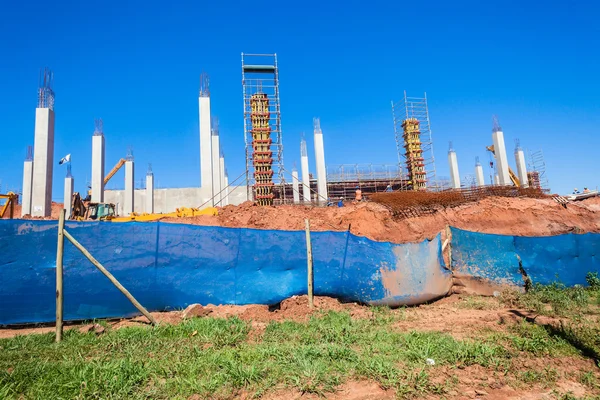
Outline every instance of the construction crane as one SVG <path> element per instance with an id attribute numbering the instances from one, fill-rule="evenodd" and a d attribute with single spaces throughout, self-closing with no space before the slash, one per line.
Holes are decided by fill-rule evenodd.
<path id="1" fill-rule="evenodd" d="M 118 172 L 121 167 L 125 164 L 126 160 L 125 158 L 121 158 L 108 174 L 106 176 L 104 179 L 104 186 L 106 187 L 107 184 L 112 177 Z M 92 189 L 88 190 L 88 195 L 91 196 L 91 190 Z"/>
<path id="2" fill-rule="evenodd" d="M 512 169 L 511 169 L 509 165 L 508 169 L 510 178 L 513 183 L 516 187 L 521 187 L 521 184 L 519 179 Z M 486 150 L 490 151 L 495 157 L 495 152 L 494 145 L 490 145 L 492 146 L 488 146 L 487 145 Z"/>
<path id="3" fill-rule="evenodd" d="M 9 212 L 9 217 L 11 220 L 14 216 L 14 205 L 17 203 L 18 199 L 18 195 L 12 192 L 8 192 L 7 194 L 0 194 L 0 199 L 6 199 L 6 201 L 4 205 L 0 207 L 0 218 L 1 220 L 4 216 L 7 210 L 11 210 Z"/>

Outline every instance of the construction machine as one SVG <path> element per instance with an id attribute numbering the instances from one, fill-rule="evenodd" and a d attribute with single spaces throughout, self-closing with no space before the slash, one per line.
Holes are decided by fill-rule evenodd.
<path id="1" fill-rule="evenodd" d="M 112 177 L 118 172 L 121 167 L 125 164 L 126 160 L 125 158 L 121 158 L 108 174 L 105 176 L 104 181 L 105 188 L 107 184 Z M 88 190 L 88 196 L 91 196 L 91 190 Z"/>
<path id="2" fill-rule="evenodd" d="M 115 205 L 111 203 L 88 203 L 87 206 L 81 198 L 80 194 L 77 192 L 73 194 L 72 203 L 71 219 L 78 220 L 99 220 L 97 221 L 111 220 L 116 217 Z"/>
<path id="3" fill-rule="evenodd" d="M 183 208 L 177 208 L 175 212 L 169 213 L 140 213 L 142 214 L 134 213 L 125 217 L 116 217 L 111 219 L 112 222 L 126 222 L 135 221 L 142 222 L 157 221 L 164 218 L 179 218 L 192 217 L 204 215 L 209 215 L 214 216 L 218 215 L 217 209 L 213 207 L 202 209 L 181 207 Z"/>
<path id="4" fill-rule="evenodd" d="M 18 195 L 12 192 L 8 192 L 7 194 L 0 194 L 0 200 L 5 198 L 6 202 L 0 208 L 0 219 L 2 219 L 7 211 L 9 211 L 9 217 L 10 219 L 14 218 L 14 207 L 18 202 Z"/>
<path id="5" fill-rule="evenodd" d="M 509 166 L 508 169 L 510 178 L 513 183 L 516 187 L 521 187 L 521 184 L 519 178 Z M 485 147 L 487 148 L 485 149 L 489 151 L 495 156 L 495 152 L 494 145 L 493 145 Z"/>

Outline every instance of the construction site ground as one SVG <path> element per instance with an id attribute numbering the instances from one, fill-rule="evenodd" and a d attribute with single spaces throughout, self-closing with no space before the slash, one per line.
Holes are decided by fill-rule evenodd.
<path id="1" fill-rule="evenodd" d="M 183 311 L 152 313 L 161 325 L 153 329 L 144 318 L 100 321 L 69 325 L 63 343 L 54 344 L 53 327 L 0 330 L 0 398 L 122 398 L 241 399 L 260 398 L 276 400 L 332 398 L 343 399 L 445 398 L 450 399 L 551 399 L 600 398 L 600 372 L 597 362 L 600 352 L 600 290 L 587 289 L 580 293 L 557 287 L 538 293 L 523 294 L 507 290 L 497 297 L 453 295 L 431 304 L 393 310 L 354 304 L 344 304 L 334 299 L 316 297 L 314 310 L 309 309 L 306 295 L 287 299 L 277 307 L 259 306 L 206 306 L 200 308 L 202 317 L 182 318 Z"/>
<path id="2" fill-rule="evenodd" d="M 182 319 L 182 311 L 152 313 L 161 325 L 153 329 L 142 317 L 69 324 L 63 344 L 54 344 L 53 326 L 0 328 L 0 398 L 160 398 L 205 399 L 260 398 L 277 400 L 330 398 L 335 399 L 441 398 L 454 399 L 549 399 L 600 398 L 600 280 L 591 288 L 566 288 L 556 285 L 523 293 L 508 289 L 495 297 L 455 294 L 430 304 L 393 310 L 339 302 L 335 299 L 317 297 L 315 310 L 310 310 L 305 296 L 290 298 L 275 306 L 203 305 L 199 318 Z M 513 235 L 544 236 L 566 233 L 600 232 L 600 197 L 569 203 L 566 208 L 549 198 L 492 196 L 469 202 L 441 201 L 424 207 L 415 205 L 410 195 L 390 196 L 377 202 L 347 203 L 344 208 L 296 206 L 259 207 L 248 203 L 220 208 L 218 216 L 163 219 L 167 222 L 215 226 L 302 230 L 306 218 L 311 220 L 311 229 L 347 231 L 379 241 L 414 242 L 434 237 L 448 225 L 477 232 Z"/>

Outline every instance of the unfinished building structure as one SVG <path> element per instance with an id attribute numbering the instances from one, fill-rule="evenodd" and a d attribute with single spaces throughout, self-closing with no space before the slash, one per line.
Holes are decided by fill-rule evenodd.
<path id="1" fill-rule="evenodd" d="M 51 207 L 52 185 L 54 157 L 54 126 L 55 122 L 54 105 L 54 93 L 52 88 L 53 76 L 52 72 L 46 68 L 40 73 L 35 123 L 35 132 L 33 162 L 33 172 L 31 196 L 31 215 L 38 217 L 49 217 L 51 214 Z"/>
<path id="2" fill-rule="evenodd" d="M 31 215 L 31 209 L 33 172 L 33 150 L 32 146 L 28 146 L 26 155 L 24 163 L 23 182 L 22 189 L 22 199 L 21 216 Z"/>
<path id="3" fill-rule="evenodd" d="M 323 138 L 323 134 L 320 125 L 320 118 L 313 118 L 314 136 L 315 159 L 317 174 L 317 183 L 318 203 L 325 204 L 329 198 L 328 194 L 327 185 L 326 167 L 325 162 L 325 155 Z"/>
<path id="4" fill-rule="evenodd" d="M 281 134 L 281 124 L 277 54 L 242 54 L 242 82 L 244 109 L 244 128 L 246 168 L 247 198 L 253 200 L 262 205 L 268 205 L 285 202 L 283 158 L 283 148 Z M 273 190 L 275 185 L 283 186 L 277 191 Z M 276 199 L 276 193 L 280 194 L 280 198 Z"/>
<path id="5" fill-rule="evenodd" d="M 424 190 L 435 185 L 436 175 L 432 136 L 426 94 L 422 97 L 408 97 L 405 90 L 403 99 L 397 103 L 392 102 L 392 112 L 399 165 L 406 183 L 401 189 Z M 401 168 L 404 163 L 405 168 Z"/>
<path id="6" fill-rule="evenodd" d="M 494 151 L 493 152 L 496 162 L 497 177 L 497 184 L 505 186 L 508 186 L 512 184 L 510 176 L 503 131 L 499 124 L 497 117 L 493 115 L 493 127 L 492 131 L 493 147 Z"/>
<path id="7" fill-rule="evenodd" d="M 460 175 L 459 173 L 457 157 L 455 150 L 453 149 L 452 142 L 450 142 L 449 145 L 448 158 L 450 174 L 452 188 L 456 189 L 460 189 L 461 187 Z"/>

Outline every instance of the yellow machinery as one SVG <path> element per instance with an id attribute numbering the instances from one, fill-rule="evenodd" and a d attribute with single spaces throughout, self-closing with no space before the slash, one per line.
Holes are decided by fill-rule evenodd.
<path id="1" fill-rule="evenodd" d="M 9 217 L 11 220 L 14 216 L 14 205 L 17 203 L 18 199 L 18 195 L 12 192 L 8 192 L 7 194 L 0 194 L 0 199 L 6 199 L 6 201 L 4 205 L 0 207 L 0 219 L 3 218 L 7 210 L 9 210 Z"/>
<path id="2" fill-rule="evenodd" d="M 110 220 L 113 222 L 126 222 L 135 221 L 142 222 L 157 221 L 163 218 L 179 218 L 192 217 L 204 215 L 216 216 L 218 213 L 216 208 L 210 207 L 202 210 L 195 208 L 179 208 L 174 212 L 161 214 L 155 213 L 151 214 L 145 213 L 140 214 L 134 213 L 126 217 L 115 217 Z"/>
<path id="3" fill-rule="evenodd" d="M 178 208 L 175 212 L 162 214 L 158 213 L 149 214 L 145 213 L 140 214 L 134 213 L 128 216 L 118 217 L 116 213 L 115 205 L 110 203 L 87 203 L 87 207 L 78 193 L 74 193 L 72 201 L 72 214 L 71 218 L 79 221 L 88 220 L 122 222 L 128 222 L 135 221 L 142 222 L 157 221 L 163 218 L 178 218 L 193 217 L 203 215 L 207 215 L 214 216 L 218 215 L 217 209 L 213 207 L 200 210 L 196 208 Z"/>
<path id="4" fill-rule="evenodd" d="M 510 178 L 513 183 L 516 187 L 520 187 L 521 186 L 519 178 L 517 176 L 514 172 L 509 165 L 508 169 Z M 493 145 L 485 147 L 487 148 L 485 149 L 491 152 L 491 153 L 495 155 L 495 152 L 494 145 Z"/>
<path id="5" fill-rule="evenodd" d="M 127 159 L 121 158 L 109 173 L 105 176 L 104 181 L 104 186 L 106 186 L 109 181 L 119 170 L 125 163 Z M 89 190 L 87 195 L 91 195 L 91 190 Z"/>

